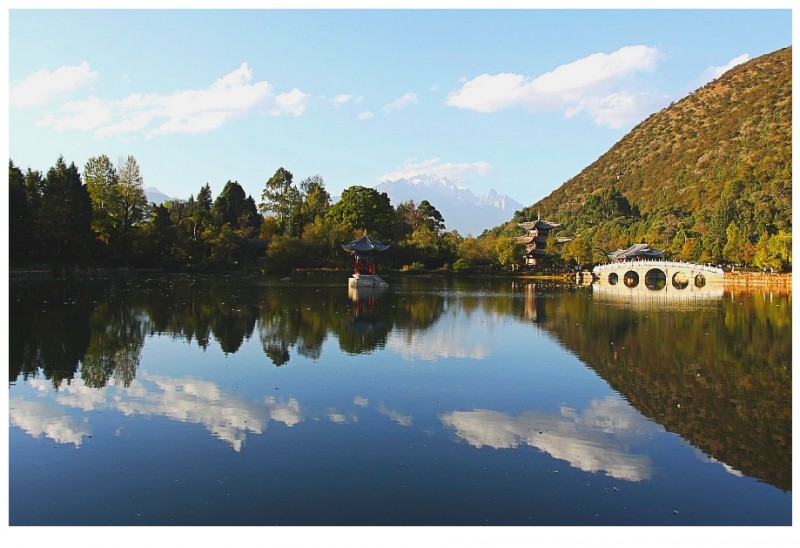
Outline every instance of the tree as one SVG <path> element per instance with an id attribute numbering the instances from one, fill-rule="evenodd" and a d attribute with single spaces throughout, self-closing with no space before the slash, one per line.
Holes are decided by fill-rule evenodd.
<path id="1" fill-rule="evenodd" d="M 198 209 L 206 212 L 210 212 L 212 208 L 212 194 L 210 186 L 207 182 L 205 185 L 203 185 L 197 195 L 196 201 Z"/>
<path id="2" fill-rule="evenodd" d="M 172 221 L 169 211 L 165 204 L 154 206 L 149 221 L 143 227 L 141 242 L 138 242 L 141 253 L 145 261 L 155 265 L 171 267 L 178 266 L 174 247 L 176 243 L 176 228 Z"/>
<path id="3" fill-rule="evenodd" d="M 756 267 L 764 269 L 780 269 L 782 265 L 781 258 L 775 254 L 775 244 L 770 242 L 772 236 L 765 230 L 760 237 L 755 247 L 753 259 L 753 262 Z"/>
<path id="4" fill-rule="evenodd" d="M 59 262 L 73 262 L 88 257 L 92 237 L 91 226 L 92 211 L 89 194 L 74 163 L 67 166 L 63 157 L 59 157 L 55 166 L 49 169 L 44 181 L 44 191 L 42 197 L 41 213 L 39 221 L 43 242 L 43 251 L 49 258 Z"/>
<path id="5" fill-rule="evenodd" d="M 469 236 L 457 241 L 457 256 L 464 260 L 472 266 L 485 265 L 490 265 L 496 262 L 495 246 L 497 237 L 490 234 L 477 238 Z"/>
<path id="6" fill-rule="evenodd" d="M 768 241 L 768 250 L 772 256 L 777 258 L 781 264 L 780 268 L 786 271 L 790 271 L 792 267 L 792 233 L 781 230 L 776 234 L 772 235 Z"/>
<path id="7" fill-rule="evenodd" d="M 300 198 L 300 192 L 292 185 L 293 177 L 292 173 L 280 166 L 275 173 L 266 183 L 264 191 L 262 193 L 262 201 L 260 205 L 260 210 L 264 213 L 270 212 L 274 214 L 280 226 L 283 230 L 291 215 L 292 208 L 296 206 Z"/>
<path id="8" fill-rule="evenodd" d="M 300 184 L 300 190 L 303 197 L 303 203 L 302 212 L 305 225 L 316 218 L 324 216 L 327 212 L 330 206 L 331 199 L 330 195 L 325 188 L 324 181 L 320 175 L 314 175 L 303 180 Z"/>
<path id="9" fill-rule="evenodd" d="M 140 225 L 146 216 L 148 203 L 144 192 L 143 181 L 138 163 L 134 157 L 129 155 L 126 159 L 121 159 L 118 163 L 116 189 L 116 201 L 113 214 L 114 223 L 118 232 L 123 260 L 127 260 L 134 232 Z"/>
<path id="10" fill-rule="evenodd" d="M 765 269 L 784 270 L 791 270 L 792 262 L 791 256 L 792 236 L 790 232 L 780 231 L 777 234 L 771 235 L 766 231 L 764 231 L 756 244 L 753 255 L 753 262 L 755 266 Z"/>
<path id="11" fill-rule="evenodd" d="M 589 197 L 579 211 L 578 219 L 579 225 L 593 224 L 596 225 L 619 218 L 630 218 L 635 217 L 636 211 L 631 206 L 626 197 L 622 194 L 613 185 L 605 191 L 599 193 L 593 194 Z"/>
<path id="12" fill-rule="evenodd" d="M 379 192 L 373 188 L 358 186 L 351 186 L 343 191 L 340 200 L 329 209 L 328 216 L 334 223 L 341 225 L 352 231 L 360 231 L 365 230 L 371 233 L 376 233 L 387 237 L 393 235 L 395 231 L 395 212 L 391 205 L 388 195 L 384 192 Z"/>
<path id="13" fill-rule="evenodd" d="M 32 213 L 29 207 L 25 184 L 25 177 L 20 169 L 10 159 L 9 164 L 9 250 L 12 261 L 26 258 L 34 242 L 34 229 Z"/>
<path id="14" fill-rule="evenodd" d="M 499 237 L 496 242 L 495 249 L 498 261 L 500 265 L 506 268 L 510 268 L 522 262 L 522 254 L 524 249 L 523 245 L 517 242 L 516 238 L 506 237 Z"/>
<path id="15" fill-rule="evenodd" d="M 586 265 L 592 261 L 593 253 L 591 234 L 584 233 L 575 237 L 570 243 L 565 246 L 564 253 L 564 257 L 567 259 L 573 259 L 578 266 Z"/>
<path id="16" fill-rule="evenodd" d="M 26 254 L 30 258 L 42 253 L 42 237 L 43 233 L 41 223 L 42 198 L 44 190 L 44 177 L 42 173 L 28 168 L 24 177 L 24 184 L 26 196 L 26 203 L 29 217 L 31 223 L 30 246 Z"/>
<path id="17" fill-rule="evenodd" d="M 91 157 L 85 165 L 83 174 L 92 205 L 92 230 L 100 242 L 107 245 L 116 239 L 118 229 L 115 217 L 119 199 L 117 185 L 117 173 L 110 159 L 105 154 L 98 157 Z"/>
<path id="18" fill-rule="evenodd" d="M 242 228 L 242 222 L 248 222 L 247 215 L 247 198 L 243 189 L 238 182 L 229 180 L 225 185 L 222 191 L 213 203 L 213 211 L 219 216 L 222 223 L 228 223 L 235 229 Z"/>
<path id="19" fill-rule="evenodd" d="M 423 225 L 427 227 L 430 230 L 438 234 L 445 230 L 445 222 L 443 217 L 437 209 L 426 200 L 422 200 L 418 207 L 419 216 Z"/>
<path id="20" fill-rule="evenodd" d="M 728 226 L 726 230 L 726 237 L 727 241 L 723 249 L 723 256 L 729 262 L 738 264 L 744 262 L 744 258 L 747 245 L 747 239 L 745 233 L 739 225 L 732 221 Z"/>
<path id="21" fill-rule="evenodd" d="M 336 225 L 326 217 L 318 216 L 304 227 L 301 240 L 308 256 L 313 257 L 318 261 L 314 266 L 332 266 L 342 262 L 345 256 L 341 252 L 340 244 L 348 239 L 352 234 Z"/>

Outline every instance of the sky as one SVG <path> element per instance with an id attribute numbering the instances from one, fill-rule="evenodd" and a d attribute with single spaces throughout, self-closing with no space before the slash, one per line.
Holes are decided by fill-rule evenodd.
<path id="1" fill-rule="evenodd" d="M 34 9 L 12 5 L 8 13 L 8 156 L 18 167 L 46 172 L 61 157 L 82 169 L 88 159 L 105 153 L 114 163 L 132 154 L 140 165 L 145 187 L 155 187 L 171 197 L 186 198 L 208 182 L 215 197 L 228 180 L 237 181 L 259 203 L 266 182 L 280 166 L 293 173 L 295 182 L 319 174 L 332 196 L 353 185 L 375 186 L 382 180 L 429 174 L 444 176 L 479 195 L 493 189 L 527 206 L 544 197 L 596 160 L 638 123 L 740 63 L 792 44 L 792 12 L 788 9 L 546 9 L 240 9 Z"/>

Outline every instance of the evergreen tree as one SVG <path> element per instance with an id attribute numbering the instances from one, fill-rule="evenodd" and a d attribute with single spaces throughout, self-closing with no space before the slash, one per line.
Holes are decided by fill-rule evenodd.
<path id="1" fill-rule="evenodd" d="M 220 218 L 222 223 L 228 223 L 235 229 L 241 228 L 242 221 L 246 219 L 247 214 L 246 210 L 247 200 L 244 190 L 238 182 L 229 180 L 225 185 L 222 191 L 213 203 L 213 210 Z"/>
<path id="2" fill-rule="evenodd" d="M 10 159 L 9 164 L 9 194 L 8 198 L 9 216 L 9 254 L 12 261 L 26 258 L 34 242 L 34 232 L 32 212 L 29 207 L 25 184 L 25 177 L 20 169 Z"/>
<path id="3" fill-rule="evenodd" d="M 43 242 L 43 252 L 46 257 L 60 263 L 72 263 L 88 257 L 92 239 L 91 224 L 91 202 L 87 188 L 82 182 L 81 175 L 73 162 L 67 167 L 63 157 L 59 157 L 55 166 L 49 169 L 45 178 L 42 199 L 41 214 L 39 220 Z"/>

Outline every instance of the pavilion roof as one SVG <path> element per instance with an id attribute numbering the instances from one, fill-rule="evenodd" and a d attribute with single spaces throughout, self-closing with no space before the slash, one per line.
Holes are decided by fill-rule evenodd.
<path id="1" fill-rule="evenodd" d="M 651 248 L 649 244 L 640 243 L 642 244 L 636 244 L 626 249 L 619 249 L 607 255 L 612 260 L 622 260 L 637 257 L 658 257 L 662 255 L 664 251 Z"/>
<path id="2" fill-rule="evenodd" d="M 524 229 L 529 231 L 534 229 L 534 228 L 546 230 L 549 230 L 560 227 L 561 225 L 556 223 L 552 223 L 538 219 L 539 220 L 519 223 L 517 224 Z"/>
<path id="3" fill-rule="evenodd" d="M 365 234 L 365 235 L 347 244 L 343 244 L 342 248 L 349 252 L 365 253 L 372 252 L 381 252 L 391 247 L 371 238 Z"/>

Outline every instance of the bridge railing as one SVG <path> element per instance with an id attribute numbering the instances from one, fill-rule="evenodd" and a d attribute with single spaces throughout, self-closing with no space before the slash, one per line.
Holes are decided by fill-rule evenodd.
<path id="1" fill-rule="evenodd" d="M 724 272 L 721 268 L 713 266 L 683 261 L 673 260 L 674 261 L 660 259 L 662 260 L 641 260 L 614 262 L 602 264 L 594 267 L 593 272 L 598 273 L 630 268 L 642 267 L 651 268 L 688 268 L 692 270 L 722 275 Z"/>

